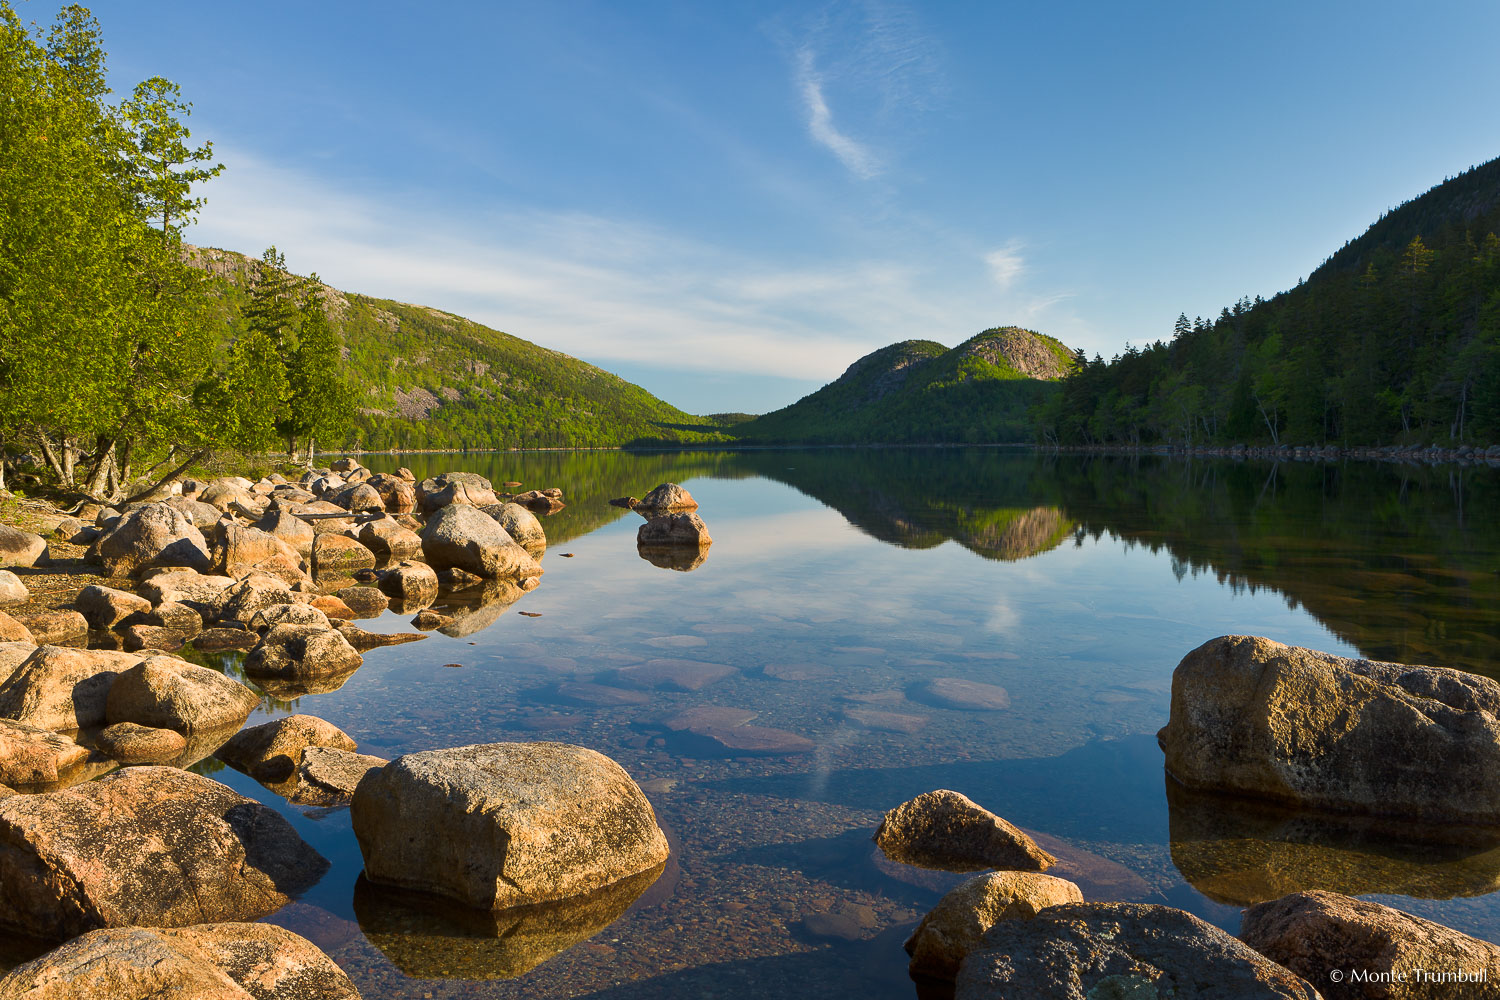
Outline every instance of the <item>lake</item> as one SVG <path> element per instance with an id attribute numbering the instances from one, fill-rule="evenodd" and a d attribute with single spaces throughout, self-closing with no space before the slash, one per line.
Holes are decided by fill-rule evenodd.
<path id="1" fill-rule="evenodd" d="M 645 787 L 674 850 L 666 871 L 607 927 L 592 913 L 502 927 L 389 897 L 365 884 L 347 809 L 299 809 L 231 769 L 207 765 L 215 778 L 280 810 L 334 867 L 306 897 L 269 919 L 307 935 L 346 969 L 365 997 L 759 997 L 773 995 L 913 996 L 901 945 L 917 921 L 960 876 L 895 866 L 877 855 L 869 838 L 884 811 L 925 790 L 954 788 L 1035 835 L 1091 900 L 1125 899 L 1177 905 L 1235 932 L 1244 905 L 1306 887 L 1363 894 L 1500 942 L 1500 840 L 1432 847 L 1408 831 L 1189 796 L 1167 786 L 1154 733 L 1167 722 L 1171 674 L 1182 655 L 1214 636 L 1246 632 L 1338 653 L 1495 672 L 1500 631 L 1500 537 L 1496 472 L 1482 468 L 1247 463 L 1045 456 L 1002 449 L 839 449 L 721 453 L 534 453 L 363 457 L 376 472 L 408 465 L 419 478 L 453 469 L 565 491 L 568 507 L 543 521 L 549 538 L 541 586 L 512 603 L 465 609 L 453 634 L 366 653 L 364 666 L 337 690 L 266 705 L 249 723 L 297 710 L 328 719 L 380 757 L 471 743 L 546 739 L 578 743 L 614 757 Z M 715 541 L 692 569 L 657 566 L 635 550 L 640 517 L 605 502 L 670 480 L 687 486 Z M 673 716 L 700 705 L 740 710 L 775 735 L 757 756 L 664 725 Z M 944 677 L 1004 687 L 1009 706 L 977 711 L 953 707 L 926 687 Z M 616 671 L 657 660 L 679 689 L 640 691 L 613 684 Z M 410 614 L 387 613 L 364 628 L 405 632 Z"/>

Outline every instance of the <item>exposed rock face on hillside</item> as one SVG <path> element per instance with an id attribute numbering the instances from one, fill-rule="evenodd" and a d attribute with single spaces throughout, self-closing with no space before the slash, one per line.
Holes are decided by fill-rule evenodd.
<path id="1" fill-rule="evenodd" d="M 1016 327 L 1004 327 L 986 331 L 957 348 L 962 355 L 979 357 L 992 364 L 1007 365 L 1027 377 L 1045 380 L 1056 380 L 1067 372 L 1067 362 L 1035 333 Z"/>
<path id="2" fill-rule="evenodd" d="M 942 351 L 939 345 L 924 341 L 905 341 L 879 350 L 860 358 L 850 365 L 836 383 L 851 383 L 869 378 L 860 402 L 866 404 L 875 402 L 898 391 L 916 368 L 930 361 Z"/>

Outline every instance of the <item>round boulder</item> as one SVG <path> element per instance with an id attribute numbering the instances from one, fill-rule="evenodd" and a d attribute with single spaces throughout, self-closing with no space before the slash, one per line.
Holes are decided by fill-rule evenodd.
<path id="1" fill-rule="evenodd" d="M 982 868 L 994 868 L 1017 871 L 1043 871 L 1057 860 L 1039 847 L 1026 833 L 956 791 L 942 789 L 917 796 L 887 813 L 873 839 L 890 860 L 926 868 L 951 871 L 969 871 Z"/>
<path id="2" fill-rule="evenodd" d="M 635 505 L 635 509 L 648 511 L 695 510 L 699 505 L 687 490 L 675 483 L 662 483 L 649 492 Z"/>
<path id="3" fill-rule="evenodd" d="M 536 577 L 542 574 L 541 566 L 493 519 L 475 507 L 462 504 L 453 504 L 444 507 L 431 517 L 421 533 L 425 561 L 435 570 L 457 567 L 487 578 Z"/>
<path id="4" fill-rule="evenodd" d="M 925 917 L 904 946 L 910 956 L 909 971 L 911 975 L 951 981 L 956 975 L 963 958 L 979 944 L 984 934 L 997 922 L 1007 919 L 1030 919 L 1046 906 L 1083 902 L 1081 891 L 1074 883 L 1045 874 L 1025 872 L 992 872 L 972 878 L 946 894 Z"/>
<path id="5" fill-rule="evenodd" d="M 441 895 L 471 907 L 490 910 L 566 898 L 589 892 L 657 866 L 669 856 L 667 841 L 644 794 L 619 764 L 590 749 L 559 743 L 498 743 L 410 754 L 370 773 L 357 785 L 352 802 L 352 824 L 364 858 L 366 876 L 374 882 Z"/>

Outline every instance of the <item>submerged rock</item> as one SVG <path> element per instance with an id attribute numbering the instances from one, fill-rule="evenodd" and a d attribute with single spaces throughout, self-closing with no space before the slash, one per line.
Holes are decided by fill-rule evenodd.
<path id="1" fill-rule="evenodd" d="M 1432 997 L 1485 998 L 1496 996 L 1500 976 L 1500 947 L 1390 907 L 1329 892 L 1298 892 L 1245 911 L 1239 938 L 1253 949 L 1308 980 L 1329 1000 Z M 1458 982 L 1422 981 L 1416 978 L 1418 969 L 1435 976 L 1445 973 L 1463 973 L 1469 978 Z M 1349 972 L 1358 969 L 1370 979 L 1356 982 Z M 1337 981 L 1330 976 L 1330 970 L 1342 973 Z"/>
<path id="2" fill-rule="evenodd" d="M 1008 919 L 1029 919 L 1047 906 L 1084 902 L 1081 892 L 1074 883 L 1040 873 L 997 871 L 972 878 L 946 894 L 924 918 L 903 947 L 910 956 L 909 971 L 911 975 L 947 980 L 954 978 L 964 957 L 978 946 L 985 933 L 997 922 Z"/>
<path id="3" fill-rule="evenodd" d="M 1009 708 L 1010 704 L 1008 692 L 1001 686 L 955 678 L 944 677 L 930 680 L 916 685 L 912 692 L 913 699 L 933 706 L 963 711 L 997 711 Z"/>
<path id="4" fill-rule="evenodd" d="M 1106 997 L 1133 1000 L 1317 1000 L 1319 995 L 1305 980 L 1204 921 L 1185 912 L 1165 906 L 1127 903 L 1073 903 L 1046 907 L 1030 920 L 1000 920 L 985 934 L 980 946 L 963 960 L 955 984 L 955 1000 L 1101 1000 Z"/>
<path id="5" fill-rule="evenodd" d="M 0 799 L 0 894 L 9 904 L 0 910 L 0 927 L 44 939 L 61 939 L 100 927 L 137 925 L 178 926 L 227 919 L 253 919 L 273 911 L 321 877 L 328 865 L 277 813 L 207 778 L 175 768 L 147 766 L 127 768 L 63 791 Z"/>
<path id="6" fill-rule="evenodd" d="M 1256 637 L 1228 636 L 1212 640 L 1188 654 L 1174 671 L 1170 720 L 1159 736 L 1168 773 L 1189 788 L 1222 791 L 1333 810 L 1405 816 L 1421 820 L 1500 824 L 1500 682 L 1456 670 L 1349 659 Z"/>
<path id="7" fill-rule="evenodd" d="M 416 641 L 427 638 L 424 633 L 402 633 L 390 634 L 369 632 L 358 627 L 349 622 L 335 622 L 334 626 L 357 652 L 362 652 L 370 649 Z"/>
<path id="8" fill-rule="evenodd" d="M 668 856 L 667 842 L 644 795 L 620 766 L 596 751 L 560 743 L 497 743 L 406 755 L 371 773 L 357 786 L 352 805 L 353 827 L 364 858 L 366 876 L 374 882 L 446 896 L 473 908 L 490 909 L 556 900 L 589 892 L 660 865 Z"/>
<path id="9" fill-rule="evenodd" d="M 952 871 L 969 871 L 985 867 L 1017 871 L 1043 871 L 1053 865 L 1057 859 L 1036 845 L 1023 831 L 959 793 L 948 789 L 924 793 L 887 812 L 873 839 L 890 860 L 921 867 Z"/>
<path id="10" fill-rule="evenodd" d="M 256 923 L 220 923 L 173 929 L 135 927 L 102 929 L 89 932 L 15 969 L 0 980 L 0 997 L 33 1000 L 141 1000 L 170 997 L 185 1000 L 359 1000 L 359 995 L 343 971 L 306 939 L 275 925 Z"/>

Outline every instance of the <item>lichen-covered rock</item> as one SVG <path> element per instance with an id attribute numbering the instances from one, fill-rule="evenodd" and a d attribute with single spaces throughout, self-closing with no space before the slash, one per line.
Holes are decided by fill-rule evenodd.
<path id="1" fill-rule="evenodd" d="M 311 747 L 332 748 L 352 753 L 358 750 L 357 743 L 339 728 L 316 716 L 297 714 L 242 730 L 216 751 L 214 756 L 262 781 L 281 781 L 291 776 L 301 762 L 304 752 Z"/>
<path id="2" fill-rule="evenodd" d="M 669 846 L 643 793 L 618 764 L 593 750 L 559 743 L 500 743 L 410 754 L 369 773 L 354 792 L 352 824 L 365 861 L 366 876 L 374 882 L 439 894 L 476 908 L 491 909 L 560 899 L 588 892 L 657 866 L 667 858 Z"/>
<path id="3" fill-rule="evenodd" d="M 167 498 L 163 502 L 182 512 L 199 530 L 208 530 L 218 523 L 224 512 L 217 507 L 181 495 Z"/>
<path id="4" fill-rule="evenodd" d="M 431 513 L 448 506 L 456 504 L 479 508 L 496 504 L 498 500 L 492 488 L 473 481 L 461 481 L 452 479 L 453 474 L 447 474 L 437 480 L 423 481 L 424 489 L 418 490 L 418 500 L 421 511 Z M 425 489 L 432 482 L 433 488 Z"/>
<path id="5" fill-rule="evenodd" d="M 259 702 L 258 696 L 247 687 L 222 673 L 172 657 L 156 655 L 120 673 L 108 691 L 105 716 L 108 724 L 127 722 L 186 733 L 241 725 Z"/>
<path id="6" fill-rule="evenodd" d="M 193 645 L 196 650 L 206 652 L 233 649 L 247 651 L 259 644 L 261 638 L 258 633 L 244 629 L 224 627 L 207 628 L 193 639 Z"/>
<path id="7" fill-rule="evenodd" d="M 101 927 L 138 925 L 179 926 L 226 919 L 252 919 L 274 911 L 321 877 L 328 865 L 277 813 L 209 779 L 174 767 L 130 767 L 62 791 L 0 799 L 0 895 L 8 904 L 0 910 L 0 927 L 52 941 Z"/>
<path id="8" fill-rule="evenodd" d="M 1405 816 L 1415 819 L 1500 824 L 1500 682 L 1456 670 L 1349 659 L 1245 635 L 1216 638 L 1188 654 L 1174 671 L 1169 724 L 1159 734 L 1168 773 L 1189 788 L 1223 791 L 1327 809 Z"/>
<path id="9" fill-rule="evenodd" d="M 206 622 L 217 618 L 230 590 L 237 582 L 229 577 L 200 574 L 196 571 L 177 568 L 169 568 L 143 573 L 136 592 L 156 606 L 167 602 L 184 604 L 199 611 Z"/>
<path id="10" fill-rule="evenodd" d="M 25 627 L 32 634 L 32 640 L 39 644 L 82 644 L 87 637 L 89 629 L 87 620 L 77 611 L 67 610 L 38 610 L 25 612 L 18 611 L 10 616 Z"/>
<path id="11" fill-rule="evenodd" d="M 483 508 L 511 537 L 516 543 L 533 553 L 545 550 L 547 543 L 544 529 L 535 514 L 525 506 L 512 502 Z"/>
<path id="12" fill-rule="evenodd" d="M 211 563 L 208 544 L 203 534 L 184 513 L 163 502 L 147 504 L 128 513 L 107 533 L 96 541 L 92 549 L 112 576 L 138 575 L 151 567 L 181 567 L 206 573 Z"/>
<path id="13" fill-rule="evenodd" d="M 48 548 L 46 540 L 39 535 L 6 525 L 0 524 L 0 566 L 29 567 L 46 563 L 48 558 Z"/>
<path id="14" fill-rule="evenodd" d="M 314 625 L 282 624 L 272 627 L 246 657 L 244 667 L 247 676 L 258 678 L 266 677 L 293 678 L 328 677 L 352 672 L 362 664 L 362 658 L 336 629 Z"/>
<path id="15" fill-rule="evenodd" d="M 429 520 L 421 533 L 425 561 L 436 570 L 457 567 L 487 578 L 533 577 L 541 575 L 542 569 L 535 559 L 513 540 L 497 522 L 475 507 L 455 503 L 443 508 Z"/>
<path id="16" fill-rule="evenodd" d="M 679 546 L 701 548 L 712 544 L 712 539 L 702 519 L 695 512 L 667 514 L 653 517 L 638 528 L 637 543 L 639 547 Z"/>
<path id="17" fill-rule="evenodd" d="M 408 529 L 393 517 L 384 517 L 364 523 L 359 529 L 358 541 L 382 559 L 402 560 L 419 556 L 421 552 L 421 540 L 417 533 Z"/>
<path id="18" fill-rule="evenodd" d="M 309 941 L 276 925 L 257 923 L 220 923 L 173 929 L 139 927 L 109 928 L 92 931 L 14 969 L 0 981 L 0 997 L 18 1000 L 201 1000 L 359 1000 L 359 995 L 345 973 Z"/>
<path id="19" fill-rule="evenodd" d="M 333 595 L 343 601 L 351 610 L 357 619 L 375 618 L 385 611 L 390 601 L 378 588 L 365 586 L 351 586 L 339 590 Z"/>
<path id="20" fill-rule="evenodd" d="M 1045 907 L 1032 919 L 999 921 L 985 935 L 979 947 L 963 960 L 955 984 L 955 1000 L 1103 1000 L 1278 1000 L 1318 1000 L 1319 995 L 1305 980 L 1195 916 L 1167 906 L 1125 903 L 1076 903 Z"/>
<path id="21" fill-rule="evenodd" d="M 189 637 L 173 629 L 161 626 L 142 624 L 134 624 L 121 631 L 122 647 L 129 652 L 142 652 L 153 651 L 169 653 L 179 650 L 185 645 Z"/>
<path id="22" fill-rule="evenodd" d="M 316 537 L 313 549 L 312 564 L 315 572 L 321 576 L 348 576 L 358 570 L 374 568 L 377 561 L 374 553 L 355 539 L 344 535 L 321 534 Z"/>
<path id="23" fill-rule="evenodd" d="M 180 757 L 187 749 L 187 741 L 183 734 L 172 729 L 144 726 L 131 722 L 122 722 L 105 727 L 94 736 L 94 744 L 103 754 L 124 764 L 151 763 L 169 763 Z"/>
<path id="24" fill-rule="evenodd" d="M 1015 871 L 1043 871 L 1057 860 L 1038 846 L 1026 833 L 956 791 L 941 789 L 918 796 L 887 812 L 873 839 L 889 859 L 920 867 L 963 872 L 987 867 Z"/>
<path id="25" fill-rule="evenodd" d="M 700 506 L 687 490 L 675 483 L 662 483 L 650 491 L 636 504 L 634 509 L 648 512 L 652 511 L 693 510 Z"/>
<path id="26" fill-rule="evenodd" d="M 21 622 L 5 612 L 0 612 L 0 642 L 10 643 L 21 642 L 36 645 L 35 638 L 28 628 Z M 0 677 L 1 682 L 4 677 Z"/>
<path id="27" fill-rule="evenodd" d="M 0 716 L 52 731 L 74 730 L 104 724 L 107 693 L 118 674 L 140 662 L 141 657 L 132 653 L 104 650 L 91 650 L 43 645 L 36 648 L 0 687 Z"/>
<path id="28" fill-rule="evenodd" d="M 191 606 L 176 601 L 164 601 L 142 616 L 142 624 L 153 625 L 171 629 L 189 638 L 196 636 L 203 630 L 204 623 L 201 614 Z"/>
<path id="29" fill-rule="evenodd" d="M 294 803 L 322 807 L 340 806 L 349 803 L 358 784 L 370 770 L 385 766 L 389 761 L 380 757 L 349 752 L 341 749 L 322 747 L 307 747 L 295 772 L 295 786 L 287 797 Z"/>
<path id="30" fill-rule="evenodd" d="M 1429 997 L 1486 1000 L 1500 994 L 1500 947 L 1458 931 L 1383 905 L 1324 891 L 1299 892 L 1251 908 L 1243 915 L 1240 937 L 1252 949 L 1307 979 L 1329 1000 L 1424 1000 Z M 1466 981 L 1421 981 L 1416 974 L 1417 969 L 1432 975 L 1464 973 Z M 1360 980 L 1351 974 L 1356 969 L 1367 978 Z M 1336 981 L 1329 974 L 1335 969 L 1341 974 Z"/>
<path id="31" fill-rule="evenodd" d="M 212 573 L 239 578 L 254 572 L 276 577 L 290 584 L 306 577 L 301 567 L 302 557 L 294 547 L 271 533 L 227 519 L 213 528 L 214 539 Z"/>
<path id="32" fill-rule="evenodd" d="M 277 538 L 297 553 L 300 558 L 307 559 L 311 558 L 313 544 L 317 534 L 310 524 L 295 515 L 289 501 L 278 500 L 273 502 L 255 526 L 260 530 Z"/>
<path id="33" fill-rule="evenodd" d="M 0 718 L 0 784 L 14 787 L 54 783 L 60 780 L 61 775 L 86 760 L 89 754 L 86 748 L 67 738 L 51 731 L 9 719 Z"/>
<path id="34" fill-rule="evenodd" d="M 384 593 L 409 605 L 429 604 L 438 596 L 438 578 L 432 568 L 424 563 L 413 561 L 402 561 L 381 574 L 378 585 Z"/>
<path id="35" fill-rule="evenodd" d="M 947 893 L 924 918 L 904 946 L 910 956 L 909 971 L 911 975 L 946 980 L 954 979 L 964 957 L 978 946 L 985 933 L 997 922 L 1007 919 L 1030 919 L 1046 906 L 1084 902 L 1081 892 L 1075 883 L 1039 873 L 998 871 L 974 877 Z"/>
<path id="36" fill-rule="evenodd" d="M 85 619 L 91 629 L 107 630 L 133 614 L 150 612 L 153 606 L 149 600 L 132 593 L 98 585 L 90 585 L 79 592 L 74 602 L 74 607 Z"/>
<path id="37" fill-rule="evenodd" d="M 29 600 L 30 592 L 16 574 L 8 570 L 0 569 L 0 603 L 19 602 Z"/>
<path id="38" fill-rule="evenodd" d="M 253 573 L 234 584 L 224 592 L 223 602 L 219 610 L 218 618 L 248 624 L 258 612 L 270 606 L 296 603 L 292 591 L 283 580 L 260 573 Z"/>
<path id="39" fill-rule="evenodd" d="M 265 630 L 280 624 L 316 625 L 322 628 L 331 628 L 328 617 L 321 611 L 308 604 L 289 603 L 269 605 L 257 611 L 248 624 L 251 630 Z"/>

